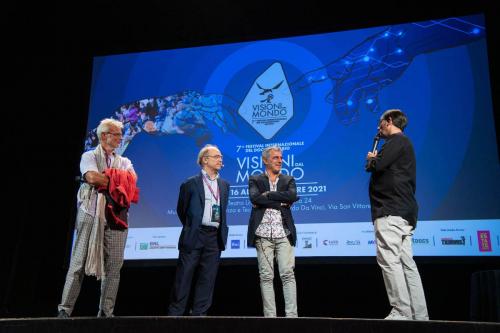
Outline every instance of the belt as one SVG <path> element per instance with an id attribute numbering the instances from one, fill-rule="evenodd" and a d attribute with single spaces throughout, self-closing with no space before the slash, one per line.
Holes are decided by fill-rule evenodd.
<path id="1" fill-rule="evenodd" d="M 200 229 L 203 230 L 212 232 L 216 232 L 218 229 L 217 227 L 213 226 L 204 225 L 200 225 Z"/>

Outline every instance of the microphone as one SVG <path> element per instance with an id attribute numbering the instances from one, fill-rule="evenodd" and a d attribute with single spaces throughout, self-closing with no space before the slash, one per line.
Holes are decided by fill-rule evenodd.
<path id="1" fill-rule="evenodd" d="M 371 152 L 374 153 L 375 153 L 376 150 L 380 140 L 380 133 L 377 133 L 374 138 L 373 141 L 372 149 Z"/>
<path id="2" fill-rule="evenodd" d="M 371 152 L 374 153 L 375 153 L 376 150 L 380 140 L 380 133 L 377 133 L 374 138 Z M 369 171 L 372 165 L 372 163 L 373 159 L 368 159 L 366 162 L 365 166 L 365 170 L 368 171 Z"/>

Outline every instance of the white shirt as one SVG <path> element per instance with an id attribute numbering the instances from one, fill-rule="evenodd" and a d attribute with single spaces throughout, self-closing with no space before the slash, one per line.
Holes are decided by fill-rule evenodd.
<path id="1" fill-rule="evenodd" d="M 92 171 L 99 172 L 97 165 L 97 161 L 93 149 L 82 154 L 80 165 L 80 170 L 83 178 L 87 172 Z M 131 171 L 135 173 L 132 163 L 128 158 L 122 156 L 116 168 L 118 169 Z M 83 210 L 88 214 L 94 217 L 97 200 L 97 194 L 94 190 L 90 198 L 91 202 L 88 208 Z M 114 162 L 116 153 L 112 153 L 111 155 L 108 155 L 109 160 L 106 162 L 111 166 Z M 83 201 L 79 198 L 77 198 L 77 207 L 79 208 Z"/>
<path id="2" fill-rule="evenodd" d="M 212 220 L 212 206 L 215 204 L 220 206 L 220 193 L 217 180 L 219 176 L 217 174 L 214 179 L 210 179 L 206 171 L 202 169 L 202 175 L 203 179 L 202 180 L 204 188 L 205 203 L 204 207 L 204 211 L 202 220 L 202 224 L 209 226 L 219 227 L 219 223 L 210 221 Z M 208 182 L 214 194 L 218 196 L 217 201 L 207 185 Z"/>
<path id="3" fill-rule="evenodd" d="M 99 172 L 97 165 L 96 157 L 93 150 L 83 153 L 80 162 L 80 170 L 83 177 L 87 171 L 92 171 Z M 116 169 L 127 170 L 135 172 L 132 163 L 128 158 L 121 156 L 121 159 Z M 116 152 L 112 154 L 108 155 L 109 159 L 108 161 L 109 165 L 112 165 L 115 159 Z"/>

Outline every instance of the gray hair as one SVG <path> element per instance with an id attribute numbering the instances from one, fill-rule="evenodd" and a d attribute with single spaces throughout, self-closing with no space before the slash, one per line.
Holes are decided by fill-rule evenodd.
<path id="1" fill-rule="evenodd" d="M 208 151 L 215 148 L 215 149 L 219 150 L 217 146 L 209 144 L 207 144 L 199 151 L 198 155 L 197 162 L 201 167 L 202 165 L 202 158 L 206 156 Z"/>
<path id="2" fill-rule="evenodd" d="M 101 134 L 104 133 L 108 132 L 112 126 L 118 127 L 121 131 L 123 128 L 123 123 L 117 120 L 109 118 L 108 118 L 101 120 L 101 121 L 97 128 L 97 135 L 100 143 L 101 139 Z"/>
<path id="3" fill-rule="evenodd" d="M 262 158 L 268 161 L 270 157 L 270 152 L 273 151 L 279 151 L 281 154 L 282 152 L 282 150 L 279 146 L 275 145 L 274 146 L 270 146 L 265 148 L 262 152 Z"/>

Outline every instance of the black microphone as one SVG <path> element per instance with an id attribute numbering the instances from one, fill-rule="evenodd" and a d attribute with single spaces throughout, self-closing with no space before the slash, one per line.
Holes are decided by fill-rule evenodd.
<path id="1" fill-rule="evenodd" d="M 380 140 L 380 133 L 377 133 L 374 138 L 371 152 L 374 153 L 375 153 L 376 150 Z M 365 166 L 365 170 L 367 171 L 371 168 L 373 159 L 367 159 Z"/>
<path id="2" fill-rule="evenodd" d="M 377 133 L 374 138 L 373 140 L 373 144 L 371 152 L 374 153 L 375 153 L 376 150 L 380 140 L 380 133 Z"/>

